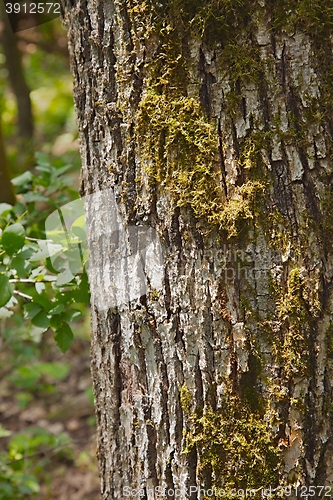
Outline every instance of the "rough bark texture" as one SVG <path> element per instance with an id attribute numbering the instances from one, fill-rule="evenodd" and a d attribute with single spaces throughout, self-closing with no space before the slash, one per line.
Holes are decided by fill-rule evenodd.
<path id="1" fill-rule="evenodd" d="M 278 498 L 278 489 L 290 485 L 333 485 L 332 390 L 332 205 L 332 69 L 331 4 L 327 2 L 245 2 L 166 2 L 123 0 L 63 1 L 64 18 L 67 23 L 82 157 L 82 195 L 110 188 L 129 227 L 137 224 L 155 227 L 162 241 L 164 264 L 163 290 L 149 289 L 143 297 L 115 308 L 99 307 L 102 291 L 95 283 L 93 274 L 107 268 L 108 253 L 92 273 L 92 369 L 98 425 L 98 451 L 103 499 L 124 498 L 127 486 L 144 498 L 158 498 L 157 486 L 170 490 L 164 497 L 175 498 L 174 488 L 182 489 L 181 498 L 201 498 L 190 486 L 226 488 L 225 498 L 233 498 L 231 488 L 273 488 L 272 498 Z M 108 220 L 105 206 L 87 209 L 91 241 Z"/>

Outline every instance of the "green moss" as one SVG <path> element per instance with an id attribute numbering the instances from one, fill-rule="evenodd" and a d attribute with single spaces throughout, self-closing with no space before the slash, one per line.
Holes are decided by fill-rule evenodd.
<path id="1" fill-rule="evenodd" d="M 241 489 L 252 488 L 258 490 L 258 498 L 262 498 L 260 488 L 276 487 L 280 484 L 281 458 L 281 452 L 273 440 L 267 425 L 259 411 L 254 411 L 243 401 L 229 392 L 221 409 L 214 411 L 208 408 L 204 412 L 190 413 L 191 426 L 186 435 L 187 446 L 184 452 L 189 453 L 194 447 L 197 451 L 198 457 L 198 464 L 197 473 L 199 477 L 205 477 L 205 470 L 208 469 L 212 479 L 212 488 L 222 488 L 231 494 L 223 498 L 234 498 L 231 492 L 232 488 Z"/>
<path id="2" fill-rule="evenodd" d="M 257 388 L 258 381 L 262 373 L 262 369 L 261 362 L 259 356 L 255 355 L 250 351 L 248 362 L 248 371 L 244 372 L 240 375 L 240 379 L 239 383 L 240 389 L 242 396 L 244 402 L 252 412 L 260 414 L 262 417 L 264 414 L 264 401 L 262 395 Z"/>
<path id="3" fill-rule="evenodd" d="M 286 377 L 307 375 L 310 361 L 311 341 L 310 337 L 314 322 L 319 317 L 320 311 L 320 304 L 318 296 L 318 285 L 313 279 L 311 282 L 303 277 L 299 268 L 295 268 L 290 271 L 287 285 L 287 289 L 285 293 L 281 293 L 278 301 L 277 301 L 276 316 L 282 335 L 282 339 L 275 335 L 274 342 L 275 354 L 284 371 Z"/>
<path id="4" fill-rule="evenodd" d="M 133 26 L 140 27 L 149 26 L 145 38 L 158 36 L 159 46 L 156 56 L 148 65 L 150 78 L 138 111 L 137 129 L 143 163 L 152 183 L 168 191 L 178 206 L 190 206 L 195 216 L 211 226 L 224 230 L 229 238 L 237 235 L 255 216 L 254 204 L 263 193 L 268 184 L 267 173 L 263 151 L 270 151 L 273 132 L 282 141 L 293 142 L 300 151 L 307 151 L 309 124 L 331 115 L 333 78 L 332 54 L 328 55 L 329 35 L 333 19 L 332 7 L 323 0 L 289 0 L 281 4 L 271 1 L 265 9 L 259 3 L 246 0 L 149 0 L 142 2 L 130 0 L 130 13 Z M 224 75 L 230 86 L 230 90 L 225 97 L 226 107 L 225 112 L 231 119 L 240 107 L 242 85 L 252 81 L 261 93 L 265 94 L 265 75 L 270 72 L 255 41 L 258 20 L 267 14 L 271 17 L 272 30 L 275 34 L 282 30 L 301 30 L 310 36 L 319 54 L 317 65 L 318 71 L 325 75 L 319 105 L 309 105 L 302 117 L 292 109 L 288 111 L 288 132 L 283 131 L 278 125 L 279 117 L 275 119 L 271 130 L 260 130 L 254 122 L 252 133 L 239 143 L 239 163 L 243 171 L 243 186 L 238 186 L 226 196 L 220 165 L 217 125 L 207 117 L 198 100 L 187 95 L 188 84 L 194 81 L 187 67 L 188 50 L 187 45 L 191 38 L 200 38 L 202 45 L 215 50 L 218 65 L 224 69 Z"/>
<path id="5" fill-rule="evenodd" d="M 331 28 L 333 23 L 333 7 L 330 1 L 326 0 L 288 0 L 281 3 L 277 3 L 273 0 L 269 0 L 268 4 L 272 15 L 272 25 L 275 30 L 286 29 L 293 33 L 295 32 L 295 29 L 302 31 L 310 36 L 323 41 L 328 38 L 331 32 Z"/>
<path id="6" fill-rule="evenodd" d="M 322 202 L 323 224 L 323 234 L 329 241 L 330 244 L 333 236 L 333 186 L 331 185 L 325 188 L 324 194 Z"/>
<path id="7" fill-rule="evenodd" d="M 180 402 L 183 409 L 186 413 L 190 412 L 192 404 L 192 396 L 186 384 L 184 384 L 181 386 L 180 393 Z"/>
<path id="8" fill-rule="evenodd" d="M 218 170 L 217 161 L 218 148 L 216 127 L 203 113 L 199 103 L 195 99 L 177 94 L 171 95 L 160 94 L 150 89 L 139 105 L 137 128 L 140 139 L 141 158 L 150 177 L 156 184 L 170 193 L 178 206 L 190 206 L 196 218 L 206 220 L 213 226 L 226 231 L 228 237 L 236 236 L 243 227 L 246 220 L 254 219 L 254 206 L 265 186 L 258 181 L 248 181 L 241 186 L 237 186 L 227 198 L 223 191 L 221 174 Z"/>
<path id="9" fill-rule="evenodd" d="M 275 250 L 279 250 L 283 254 L 287 253 L 290 249 L 292 241 L 293 240 L 288 218 L 287 216 L 282 215 L 280 211 L 276 209 L 271 210 L 267 217 L 263 221 L 263 226 L 266 237 L 270 243 L 270 246 Z"/>
<path id="10" fill-rule="evenodd" d="M 285 331 L 282 345 L 281 356 L 284 362 L 284 369 L 289 375 L 289 372 L 300 375 L 303 374 L 309 363 L 309 343 L 307 338 L 308 334 L 308 315 L 304 305 L 304 301 L 302 295 L 302 286 L 303 280 L 301 275 L 299 269 L 293 269 L 289 275 L 288 288 L 286 295 L 280 300 L 277 310 L 277 317 Z"/>
<path id="11" fill-rule="evenodd" d="M 217 43 L 224 43 L 235 38 L 235 34 L 248 27 L 251 18 L 250 14 L 254 4 L 247 0 L 164 0 L 158 1 L 152 0 L 148 0 L 147 3 L 149 10 L 153 16 L 155 28 L 158 33 L 167 25 L 171 23 L 179 29 L 186 30 L 190 30 L 198 35 L 209 47 L 213 47 Z"/>
<path id="12" fill-rule="evenodd" d="M 225 204 L 219 207 L 220 209 L 213 213 L 210 220 L 219 226 L 220 229 L 224 229 L 227 233 L 227 237 L 237 236 L 244 227 L 244 224 L 250 220 L 254 219 L 256 215 L 256 207 L 259 203 L 260 197 L 264 193 L 265 187 L 264 183 L 257 181 L 248 181 L 240 187 L 237 186 L 234 191 L 227 199 Z"/>
<path id="13" fill-rule="evenodd" d="M 270 146 L 271 132 L 259 130 L 254 130 L 245 138 L 240 142 L 239 149 L 240 149 L 239 156 L 239 161 L 243 168 L 249 170 L 249 171 L 263 166 L 264 162 L 263 157 L 263 151 L 269 150 Z"/>
<path id="14" fill-rule="evenodd" d="M 160 294 L 158 290 L 154 288 L 151 291 L 151 296 L 152 300 L 156 301 L 157 300 L 159 299 Z"/>
<path id="15" fill-rule="evenodd" d="M 265 68 L 265 63 L 260 57 L 259 47 L 250 43 L 243 43 L 237 38 L 227 45 L 221 54 L 220 58 L 221 67 L 225 67 L 225 74 L 229 79 L 232 88 L 230 93 L 226 95 L 226 100 L 229 105 L 227 110 L 232 112 L 232 101 L 231 96 L 237 94 L 237 84 L 241 81 L 247 83 L 254 83 L 259 84 L 263 76 Z"/>
<path id="16" fill-rule="evenodd" d="M 328 356 L 332 361 L 333 357 L 333 321 L 331 320 L 329 325 L 325 333 L 327 349 Z"/>

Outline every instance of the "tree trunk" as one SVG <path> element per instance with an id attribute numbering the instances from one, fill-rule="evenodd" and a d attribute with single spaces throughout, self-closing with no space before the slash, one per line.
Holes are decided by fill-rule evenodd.
<path id="1" fill-rule="evenodd" d="M 92 370 L 98 427 L 98 452 L 103 500 L 123 497 L 164 498 L 241 498 L 246 488 L 255 490 L 254 498 L 295 498 L 311 486 L 320 497 L 319 486 L 333 487 L 332 386 L 332 253 L 330 241 L 333 235 L 332 146 L 332 96 L 333 64 L 331 27 L 333 12 L 325 1 L 252 2 L 182 1 L 97 0 L 93 2 L 63 0 L 64 19 L 67 24 L 82 158 L 82 194 L 101 193 L 86 204 L 91 257 L 90 276 L 92 299 Z M 147 278 L 147 289 L 136 299 L 111 302 L 112 237 L 118 216 L 128 239 L 131 227 L 153 228 L 159 236 L 164 261 L 162 286 L 155 288 Z"/>
<path id="2" fill-rule="evenodd" d="M 33 167 L 34 158 L 33 143 L 33 132 L 34 128 L 31 102 L 30 97 L 30 90 L 26 82 L 22 62 L 22 56 L 17 43 L 17 35 L 13 33 L 5 9 L 5 5 L 0 5 L 0 18 L 3 22 L 3 29 L 1 39 L 6 60 L 6 67 L 8 71 L 9 82 L 16 99 L 17 105 L 18 123 L 17 130 L 18 134 L 17 145 L 17 161 L 18 171 L 21 172 Z"/>
<path id="3" fill-rule="evenodd" d="M 7 166 L 7 162 L 4 143 L 2 131 L 1 116 L 0 114 L 0 202 L 5 202 L 14 205 L 15 203 L 15 197 L 12 184 L 11 185 L 10 178 L 8 172 Z"/>
<path id="4" fill-rule="evenodd" d="M 18 128 L 19 136 L 27 140 L 32 138 L 33 134 L 33 124 L 32 111 L 30 97 L 30 90 L 26 82 L 22 66 L 21 54 L 18 48 L 16 35 L 12 32 L 8 18 L 2 7 L 1 12 L 1 17 L 3 21 L 3 30 L 2 41 L 4 52 L 6 59 L 6 66 L 8 70 L 9 78 L 11 86 L 17 100 L 18 112 Z"/>

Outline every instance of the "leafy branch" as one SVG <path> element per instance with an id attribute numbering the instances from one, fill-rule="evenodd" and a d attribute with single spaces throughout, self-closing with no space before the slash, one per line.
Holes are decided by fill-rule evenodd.
<path id="1" fill-rule="evenodd" d="M 43 229 L 46 217 L 53 212 L 58 213 L 64 204 L 72 202 L 77 198 L 77 193 L 69 187 L 71 181 L 63 175 L 70 169 L 70 165 L 65 165 L 59 168 L 52 165 L 44 155 L 38 154 L 36 170 L 40 175 L 35 175 L 28 171 L 12 180 L 19 194 L 19 201 L 13 206 L 6 203 L 0 203 L 0 317 L 9 317 L 15 312 L 22 311 L 24 318 L 42 334 L 50 328 L 55 332 L 54 338 L 62 352 L 68 350 L 74 337 L 69 322 L 81 318 L 89 301 L 89 286 L 84 266 L 87 255 L 82 243 L 84 232 L 81 227 L 75 226 L 76 231 L 80 231 L 80 238 L 75 237 L 69 246 L 69 236 L 63 231 L 61 237 L 57 239 L 57 245 L 52 245 L 52 240 L 47 239 Z M 79 249 L 80 259 L 79 266 L 75 259 L 74 247 Z M 57 260 L 49 258 L 56 247 Z"/>

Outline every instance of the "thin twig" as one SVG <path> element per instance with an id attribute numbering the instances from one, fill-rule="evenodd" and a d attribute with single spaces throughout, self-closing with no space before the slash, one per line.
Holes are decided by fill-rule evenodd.
<path id="1" fill-rule="evenodd" d="M 29 300 L 33 300 L 33 297 L 31 296 L 16 290 L 14 290 L 13 293 L 18 295 Z"/>
<path id="2" fill-rule="evenodd" d="M 9 282 L 12 283 L 34 283 L 32 284 L 39 283 L 49 283 L 53 280 L 42 280 L 24 279 L 10 279 Z M 56 279 L 56 276 L 54 276 L 54 280 Z M 52 277 L 53 279 L 53 276 Z"/>
<path id="3" fill-rule="evenodd" d="M 44 241 L 48 243 L 52 243 L 52 240 L 46 239 L 44 240 L 43 238 L 42 240 L 40 239 L 28 237 L 27 236 L 24 238 L 30 241 L 38 242 L 40 241 Z"/>
<path id="4" fill-rule="evenodd" d="M 10 279 L 9 282 L 12 283 L 35 283 L 35 280 L 31 279 Z"/>
<path id="5" fill-rule="evenodd" d="M 4 461 L 4 465 L 9 465 L 28 459 L 33 458 L 37 456 L 44 455 L 51 452 L 56 453 L 62 449 L 68 447 L 70 447 L 71 443 L 70 443 L 59 445 L 55 447 L 49 447 L 35 452 L 28 455 L 24 455 L 20 458 L 15 459 L 5 462 Z"/>

